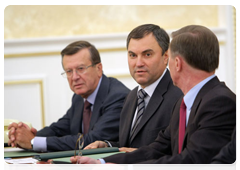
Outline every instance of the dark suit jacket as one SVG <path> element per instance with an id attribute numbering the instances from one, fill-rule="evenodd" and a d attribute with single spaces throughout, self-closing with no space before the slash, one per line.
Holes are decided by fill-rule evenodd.
<path id="1" fill-rule="evenodd" d="M 230 140 L 232 131 L 236 123 L 236 95 L 227 88 L 224 83 L 220 83 L 217 77 L 215 77 L 204 85 L 197 95 L 192 107 L 186 131 L 181 154 L 178 154 L 178 136 L 179 114 L 179 110 L 182 99 L 179 100 L 174 108 L 172 117 L 169 125 L 165 131 L 161 131 L 155 141 L 149 145 L 142 147 L 134 152 L 123 154 L 119 154 L 104 158 L 105 162 L 126 163 L 128 164 L 133 163 L 154 163 L 152 164 L 161 163 L 192 163 L 201 164 L 210 163 L 212 158 L 219 152 L 221 148 L 227 144 Z"/>
<path id="2" fill-rule="evenodd" d="M 119 124 L 120 113 L 125 99 L 130 90 L 124 86 L 121 82 L 116 79 L 112 78 L 108 78 L 103 74 L 101 84 L 98 91 L 93 108 L 93 111 L 90 123 L 89 132 L 84 137 L 84 146 L 85 146 L 97 140 L 118 140 Z M 55 123 L 53 123 L 48 127 L 46 127 L 41 130 L 37 132 L 37 136 L 42 136 L 47 137 L 47 150 L 53 151 L 70 150 L 75 150 L 75 144 L 77 140 L 79 131 L 82 134 L 82 117 L 84 101 L 82 97 L 78 95 L 74 94 L 72 100 L 72 105 L 65 115 L 61 118 Z"/>
<path id="3" fill-rule="evenodd" d="M 129 137 L 131 127 L 134 115 L 136 110 L 137 104 L 137 93 L 138 87 L 132 90 L 127 97 L 122 110 L 120 119 L 119 138 L 119 142 L 115 143 L 111 142 L 112 146 L 123 147 L 130 147 L 137 148 L 151 143 L 155 140 L 157 136 L 159 131 L 165 129 L 169 124 L 173 106 L 174 106 L 178 99 L 183 95 L 180 89 L 174 86 L 168 69 L 157 86 L 145 110 L 142 118 L 134 136 L 132 142 L 130 142 Z"/>
<path id="4" fill-rule="evenodd" d="M 211 163 L 214 164 L 231 164 L 235 162 L 236 160 L 236 128 L 234 128 L 234 132 L 233 130 L 231 141 L 221 149 L 219 153 L 214 157 Z"/>

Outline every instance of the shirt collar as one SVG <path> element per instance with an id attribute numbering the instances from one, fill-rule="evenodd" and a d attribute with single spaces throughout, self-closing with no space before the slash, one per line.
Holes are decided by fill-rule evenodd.
<path id="1" fill-rule="evenodd" d="M 216 74 L 212 75 L 208 77 L 196 85 L 191 89 L 190 90 L 184 97 L 184 101 L 186 106 L 188 110 L 190 110 L 197 95 L 201 88 L 209 81 L 217 75 L 214 75 Z"/>
<path id="2" fill-rule="evenodd" d="M 149 95 L 147 96 L 151 97 L 155 89 L 161 80 L 162 78 L 165 74 L 167 70 L 167 68 L 166 68 L 163 73 L 160 77 L 160 78 L 155 81 L 155 82 L 148 86 L 144 88 L 144 91 Z M 138 91 L 143 88 L 139 85 Z"/>
<path id="3" fill-rule="evenodd" d="M 95 99 L 97 95 L 99 89 L 102 79 L 102 77 L 101 77 L 98 83 L 97 87 L 92 94 L 87 97 L 88 98 L 83 100 L 85 101 L 86 100 L 93 105 L 94 105 Z"/>

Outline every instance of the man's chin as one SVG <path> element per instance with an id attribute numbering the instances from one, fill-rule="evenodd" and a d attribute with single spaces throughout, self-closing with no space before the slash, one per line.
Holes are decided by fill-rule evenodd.
<path id="1" fill-rule="evenodd" d="M 74 93 L 78 94 L 76 95 L 81 95 L 81 96 L 85 94 L 86 93 L 83 89 L 77 88 L 75 88 L 74 91 Z"/>
<path id="2" fill-rule="evenodd" d="M 145 78 L 139 78 L 137 79 L 136 80 L 136 81 L 139 85 L 144 86 L 149 83 L 147 81 Z"/>

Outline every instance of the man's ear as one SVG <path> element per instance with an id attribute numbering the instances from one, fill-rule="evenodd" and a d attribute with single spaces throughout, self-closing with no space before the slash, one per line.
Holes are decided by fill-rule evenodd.
<path id="1" fill-rule="evenodd" d="M 175 59 L 175 65 L 176 71 L 179 71 L 177 72 L 181 71 L 182 67 L 182 58 L 178 56 L 176 56 Z"/>
<path id="2" fill-rule="evenodd" d="M 96 67 L 99 77 L 101 77 L 103 73 L 102 68 L 102 63 L 98 63 L 96 66 Z"/>
<path id="3" fill-rule="evenodd" d="M 169 58 L 168 51 L 168 50 L 164 53 L 163 58 L 164 56 L 164 64 L 167 65 L 168 63 Z"/>

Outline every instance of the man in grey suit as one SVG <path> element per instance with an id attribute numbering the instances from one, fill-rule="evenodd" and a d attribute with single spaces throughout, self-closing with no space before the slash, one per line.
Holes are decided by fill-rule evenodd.
<path id="1" fill-rule="evenodd" d="M 84 134 L 84 144 L 85 146 L 99 139 L 118 140 L 119 122 L 120 114 L 125 98 L 129 92 L 129 89 L 116 79 L 107 77 L 103 74 L 100 56 L 96 48 L 91 44 L 85 41 L 78 41 L 68 45 L 61 53 L 62 57 L 62 64 L 64 71 L 62 75 L 68 79 L 69 85 L 74 94 L 72 98 L 72 105 L 65 115 L 56 122 L 47 127 L 37 132 L 34 128 L 31 129 L 26 125 L 22 123 L 18 124 L 14 123 L 9 126 L 10 131 L 9 134 L 9 145 L 23 147 L 21 148 L 32 149 L 38 151 L 54 151 L 71 150 L 75 149 L 76 142 L 79 136 L 78 133 Z"/>
<path id="2" fill-rule="evenodd" d="M 158 132 L 165 129 L 169 123 L 172 109 L 177 100 L 182 96 L 181 90 L 173 85 L 168 69 L 166 68 L 168 61 L 168 55 L 169 37 L 165 30 L 154 24 L 145 24 L 137 27 L 130 32 L 127 38 L 128 61 L 130 73 L 134 79 L 139 85 L 131 91 L 127 97 L 122 110 L 120 120 L 119 137 L 119 141 L 97 141 L 87 146 L 85 149 L 90 149 L 109 146 L 120 147 L 120 151 L 132 151 L 139 147 L 147 145 L 153 142 L 157 136 Z M 138 110 L 142 108 L 138 106 L 138 91 L 144 90 L 147 94 L 144 100 L 144 111 L 140 117 L 138 115 Z M 138 124 L 134 123 L 138 121 Z"/>
<path id="3" fill-rule="evenodd" d="M 160 132 L 154 142 L 147 146 L 144 146 L 133 152 L 113 155 L 108 157 L 103 158 L 102 163 L 107 162 L 126 164 L 138 163 L 141 164 L 185 164 L 191 164 L 189 163 L 202 164 L 211 163 L 213 157 L 230 141 L 233 130 L 236 124 L 236 96 L 224 83 L 220 82 L 215 74 L 215 70 L 218 66 L 219 62 L 219 43 L 217 38 L 212 31 L 205 27 L 197 25 L 192 25 L 181 28 L 177 31 L 172 33 L 173 38 L 170 44 L 169 53 L 169 67 L 171 76 L 174 84 L 180 88 L 184 94 L 184 97 L 179 99 L 174 108 L 169 126 L 165 130 Z M 88 157 L 72 157 L 71 160 L 74 164 L 78 160 L 79 163 L 101 163 L 100 160 L 95 160 Z"/>

